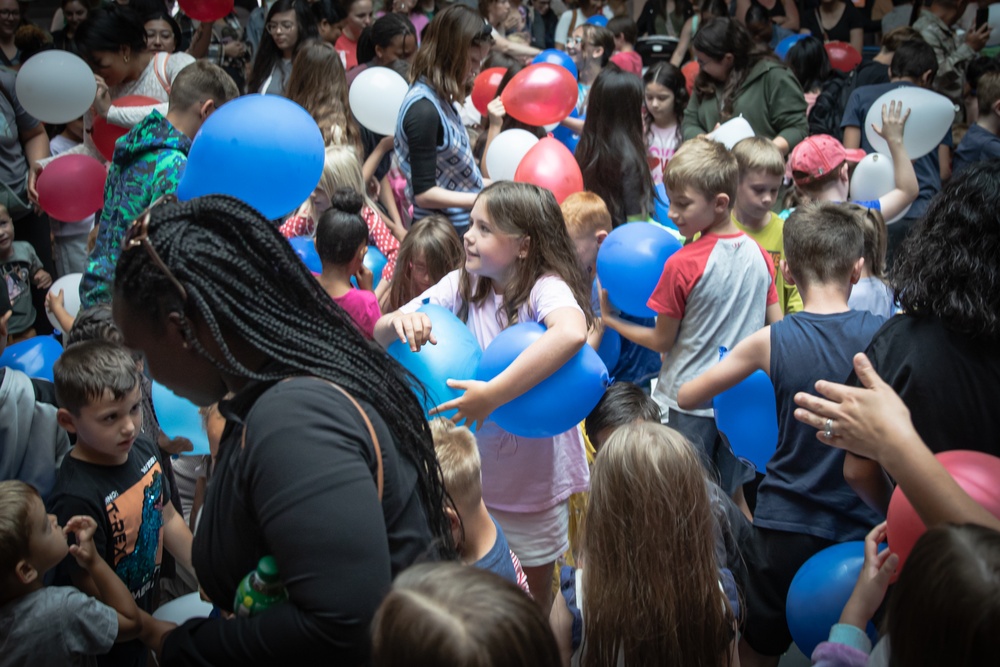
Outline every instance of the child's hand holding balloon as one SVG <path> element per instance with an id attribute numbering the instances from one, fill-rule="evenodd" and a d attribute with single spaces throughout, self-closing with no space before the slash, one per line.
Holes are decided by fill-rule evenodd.
<path id="1" fill-rule="evenodd" d="M 431 330 L 431 320 L 425 313 L 415 312 L 413 313 L 400 313 L 392 320 L 392 325 L 400 342 L 409 344 L 411 351 L 418 352 L 423 345 L 427 343 L 437 345 L 437 340 Z"/>
<path id="2" fill-rule="evenodd" d="M 465 391 L 464 395 L 435 407 L 429 412 L 430 416 L 456 409 L 459 411 L 452 417 L 452 421 L 457 424 L 461 424 L 464 420 L 467 426 L 473 429 L 479 428 L 488 417 L 499 405 L 488 382 L 476 380 L 460 380 L 450 379 L 446 381 L 448 387 Z"/>

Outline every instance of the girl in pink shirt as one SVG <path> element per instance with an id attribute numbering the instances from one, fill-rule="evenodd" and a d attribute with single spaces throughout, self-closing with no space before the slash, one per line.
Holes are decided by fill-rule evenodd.
<path id="1" fill-rule="evenodd" d="M 322 263 L 322 274 L 317 278 L 324 289 L 338 305 L 346 311 L 360 331 L 368 338 L 372 338 L 375 324 L 381 316 L 377 298 L 372 290 L 373 274 L 362 264 L 367 248 L 368 229 L 361 215 L 363 200 L 360 194 L 348 188 L 340 188 L 331 198 L 331 206 L 320 218 L 316 231 L 316 249 Z M 357 280 L 358 289 L 351 284 L 352 276 Z"/>
<path id="2" fill-rule="evenodd" d="M 553 562 L 567 549 L 568 496 L 588 489 L 589 475 L 579 427 L 550 438 L 531 439 L 512 435 L 487 418 L 496 408 L 523 394 L 553 373 L 584 346 L 591 317 L 588 289 L 558 205 L 550 192 L 533 185 L 500 180 L 483 190 L 472 207 L 470 229 L 464 236 L 465 264 L 399 310 L 381 318 L 374 336 L 384 346 L 396 340 L 408 341 L 412 350 L 436 341 L 427 315 L 415 311 L 425 300 L 447 308 L 464 320 L 484 349 L 505 327 L 518 322 L 542 322 L 547 331 L 519 355 L 504 372 L 488 382 L 456 377 L 449 385 L 466 391 L 461 397 L 440 406 L 441 412 L 458 408 L 455 420 L 481 424 L 476 434 L 481 453 L 483 496 L 488 509 L 501 525 L 513 551 L 519 555 L 537 602 L 545 608 L 551 603 Z"/>

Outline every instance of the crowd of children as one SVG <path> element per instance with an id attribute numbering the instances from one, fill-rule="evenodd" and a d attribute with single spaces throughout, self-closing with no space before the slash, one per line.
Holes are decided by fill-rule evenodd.
<path id="1" fill-rule="evenodd" d="M 279 0 L 202 25 L 160 0 L 132 0 L 103 8 L 63 1 L 51 36 L 26 22 L 15 0 L 0 0 L 0 108 L 9 129 L 0 143 L 0 352 L 59 328 L 63 349 L 48 381 L 0 367 L 0 664 L 202 665 L 303 663 L 483 665 L 776 665 L 793 643 L 785 601 L 797 571 L 813 555 L 842 542 L 865 541 L 864 566 L 842 614 L 810 658 L 820 666 L 989 664 L 1000 655 L 1000 523 L 951 479 L 932 453 L 969 448 L 1000 454 L 1000 244 L 1000 63 L 987 45 L 991 29 L 965 0 L 914 3 L 907 26 L 879 34 L 880 11 L 841 1 L 659 2 L 461 1 Z M 311 196 L 278 221 L 226 195 L 176 202 L 175 194 L 197 131 L 217 108 L 247 93 L 287 96 L 315 119 L 325 146 L 323 173 Z M 459 396 L 425 413 L 408 374 L 383 348 L 444 345 L 425 303 L 451 311 L 484 349 L 514 323 L 540 323 L 545 331 L 494 379 L 449 378 Z M 621 338 L 612 383 L 581 425 L 549 437 L 519 437 L 490 419 L 492 412 L 540 384 L 584 348 Z M 625 223 L 670 226 L 684 244 L 659 267 L 648 318 L 620 312 L 599 282 L 600 246 Z M 86 115 L 63 126 L 44 127 L 18 101 L 14 69 L 49 47 L 72 51 L 91 64 L 98 93 Z M 574 152 L 585 189 L 560 200 L 542 186 L 496 179 L 485 159 L 503 131 L 516 128 L 559 139 Z M 545 47 L 561 49 L 576 70 L 578 102 L 559 126 L 536 127 L 510 115 L 499 95 Z M 770 377 L 777 409 L 776 448 L 763 470 L 742 458 L 717 420 L 712 400 L 758 370 Z M 35 184 L 58 154 L 87 154 L 109 165 L 102 210 L 89 220 L 48 223 Z M 373 133 L 351 114 L 350 90 L 379 66 L 397 71 L 410 83 L 392 137 Z M 895 99 L 877 109 L 879 99 L 915 87 L 936 91 L 956 105 L 956 119 L 931 151 L 912 161 L 907 146 L 920 112 Z M 192 442 L 159 428 L 151 378 L 203 408 L 211 454 L 187 458 Z M 264 556 L 273 556 L 286 600 L 251 617 L 234 615 L 237 586 Z M 892 589 L 900 558 L 886 543 L 888 499 L 898 484 L 927 526 Z M 857 198 L 851 177 L 876 135 L 884 141 L 894 183 L 877 198 Z M 169 599 L 200 594 L 214 613 L 176 625 L 155 615 Z M 478 73 L 493 65 L 508 70 L 483 116 L 469 99 Z M 729 147 L 711 139 L 718 126 L 741 115 L 755 134 Z M 104 121 L 127 131 L 106 156 L 93 128 Z M 310 239 L 322 266 L 310 272 L 287 241 Z M 80 313 L 52 281 L 80 272 Z M 833 48 L 865 51 L 854 70 L 835 73 Z M 782 61 L 773 49 L 802 30 L 809 32 Z M 376 277 L 365 261 L 375 247 L 387 261 Z M 117 104 L 126 95 L 144 95 L 158 104 Z M 874 618 L 881 638 L 874 648 L 866 630 Z"/>

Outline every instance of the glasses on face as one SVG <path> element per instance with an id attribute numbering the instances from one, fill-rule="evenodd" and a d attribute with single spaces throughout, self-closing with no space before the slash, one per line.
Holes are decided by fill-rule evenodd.
<path id="1" fill-rule="evenodd" d="M 583 37 L 574 36 L 567 39 L 567 45 L 587 46 L 587 43 Z"/>
<path id="2" fill-rule="evenodd" d="M 132 222 L 124 238 L 123 252 L 142 246 L 154 263 L 178 291 L 183 301 L 187 302 L 187 293 L 185 288 L 173 274 L 157 253 L 148 237 L 148 227 L 152 212 L 156 207 L 165 204 L 174 203 L 178 200 L 174 194 L 162 196 L 153 201 L 151 205 Z"/>
<path id="3" fill-rule="evenodd" d="M 20 17 L 20 9 L 15 9 L 13 10 L 0 10 L 0 18 L 7 19 Z"/>
<path id="4" fill-rule="evenodd" d="M 266 29 L 270 34 L 274 34 L 280 31 L 287 33 L 292 31 L 296 26 L 295 22 L 287 21 L 280 22 L 271 22 L 266 24 Z"/>

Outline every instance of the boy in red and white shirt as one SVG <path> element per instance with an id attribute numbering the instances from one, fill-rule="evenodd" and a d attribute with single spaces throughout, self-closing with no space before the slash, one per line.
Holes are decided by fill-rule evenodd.
<path id="1" fill-rule="evenodd" d="M 661 406 L 661 420 L 686 436 L 701 453 L 710 473 L 717 474 L 720 485 L 749 514 L 743 498 L 742 484 L 753 479 L 753 469 L 735 457 L 726 440 L 718 433 L 710 402 L 690 410 L 679 410 L 676 394 L 683 383 L 696 377 L 718 361 L 719 347 L 732 347 L 742 339 L 782 316 L 774 284 L 774 268 L 768 253 L 732 223 L 731 212 L 738 186 L 739 170 L 735 157 L 722 145 L 703 138 L 685 142 L 668 165 L 663 179 L 670 199 L 669 218 L 690 242 L 667 260 L 660 280 L 647 305 L 658 313 L 656 327 L 643 327 L 613 316 L 606 292 L 601 293 L 602 322 L 629 340 L 664 354 L 664 363 L 652 396 Z"/>

